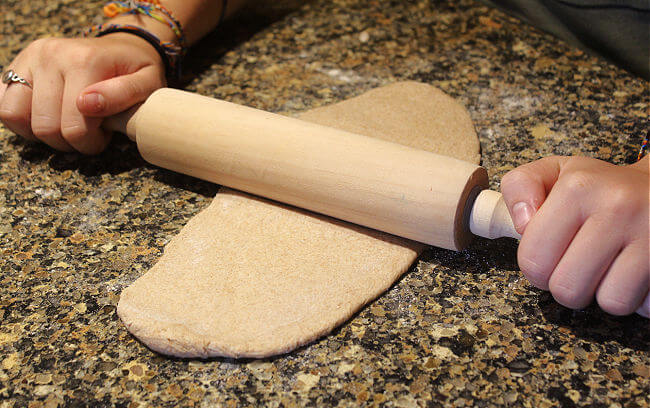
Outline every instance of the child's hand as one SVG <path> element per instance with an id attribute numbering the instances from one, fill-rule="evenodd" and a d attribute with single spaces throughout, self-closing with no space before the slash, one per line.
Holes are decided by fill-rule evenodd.
<path id="1" fill-rule="evenodd" d="M 165 85 L 164 65 L 155 49 L 143 39 L 127 33 L 113 33 L 100 38 L 76 39 L 49 38 L 35 41 L 22 51 L 5 70 L 11 69 L 31 83 L 33 88 L 20 84 L 0 84 L 0 119 L 7 128 L 28 139 L 41 141 L 56 149 L 68 151 L 75 150 L 87 154 L 95 154 L 101 152 L 109 142 L 110 134 L 100 128 L 102 118 L 122 111 L 144 100 L 155 90 Z"/>
<path id="2" fill-rule="evenodd" d="M 600 308 L 613 315 L 626 315 L 635 311 L 647 317 L 650 313 L 648 301 L 649 281 L 649 179 L 648 158 L 630 166 L 617 166 L 595 159 L 579 157 L 548 157 L 522 166 L 505 175 L 502 180 L 501 189 L 517 230 L 522 236 L 518 251 L 518 262 L 522 272 L 533 285 L 544 290 L 550 290 L 555 299 L 564 306 L 577 309 L 587 307 L 595 296 Z"/>

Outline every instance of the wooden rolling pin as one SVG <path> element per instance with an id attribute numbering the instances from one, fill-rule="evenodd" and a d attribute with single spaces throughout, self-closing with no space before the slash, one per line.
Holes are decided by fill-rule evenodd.
<path id="1" fill-rule="evenodd" d="M 470 242 L 473 233 L 487 238 L 510 237 L 519 238 L 500 193 L 488 190 L 487 170 L 474 164 L 410 147 L 307 122 L 183 91 L 165 88 L 155 92 L 137 109 L 110 119 L 105 126 L 109 129 L 125 133 L 136 142 L 143 159 L 158 166 L 354 223 L 443 248 L 461 250 Z"/>

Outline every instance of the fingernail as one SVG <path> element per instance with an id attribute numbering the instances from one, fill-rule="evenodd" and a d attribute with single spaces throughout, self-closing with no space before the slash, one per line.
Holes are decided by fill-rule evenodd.
<path id="1" fill-rule="evenodd" d="M 518 231 L 522 231 L 527 225 L 534 214 L 534 210 L 532 206 L 525 202 L 518 202 L 513 205 L 513 223 L 515 227 Z"/>
<path id="2" fill-rule="evenodd" d="M 84 95 L 83 100 L 84 105 L 87 109 L 89 111 L 93 113 L 98 113 L 104 110 L 105 106 L 105 99 L 102 94 L 96 93 L 91 93 Z"/>

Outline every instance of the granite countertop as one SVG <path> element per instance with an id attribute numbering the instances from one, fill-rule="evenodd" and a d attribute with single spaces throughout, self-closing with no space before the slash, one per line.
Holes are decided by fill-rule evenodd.
<path id="1" fill-rule="evenodd" d="M 103 155 L 91 157 L 57 153 L 41 145 L 27 144 L 0 126 L 0 321 L 0 407 L 157 406 L 420 406 L 641 407 L 650 405 L 649 321 L 636 316 L 611 318 L 595 307 L 576 312 L 557 305 L 550 295 L 530 286 L 516 266 L 516 242 L 479 240 L 463 253 L 430 248 L 392 288 L 333 333 L 289 354 L 266 360 L 184 360 L 165 357 L 150 351 L 127 332 L 114 311 L 121 291 L 154 264 L 166 244 L 192 216 L 209 204 L 218 187 L 147 165 L 130 142 L 117 138 Z M 582 154 L 618 163 L 632 162 L 648 124 L 648 83 L 475 1 L 395 1 L 353 0 L 300 2 L 296 0 L 263 4 L 217 30 L 197 46 L 188 59 L 188 90 L 276 112 L 291 113 L 338 101 L 383 84 L 409 79 L 434 84 L 467 106 L 476 125 L 493 189 L 505 172 L 522 163 L 550 154 Z M 87 25 L 100 21 L 101 2 L 72 0 L 38 1 L 3 0 L 0 4 L 0 65 L 4 65 L 31 40 L 46 35 L 76 35 Z"/>

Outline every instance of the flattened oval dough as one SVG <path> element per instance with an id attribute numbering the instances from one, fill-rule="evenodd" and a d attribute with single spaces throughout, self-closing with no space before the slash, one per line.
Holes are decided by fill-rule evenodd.
<path id="1" fill-rule="evenodd" d="M 161 259 L 144 275 L 123 291 L 116 311 L 130 332 L 155 351 L 181 357 L 264 357 L 288 352 L 329 332 L 382 293 L 406 271 L 425 246 L 414 242 L 228 189 L 222 188 L 208 207 L 192 219 L 167 246 Z M 304 113 L 302 119 L 400 143 L 478 163 L 480 146 L 467 111 L 449 96 L 428 85 L 412 82 L 402 82 L 373 90 L 355 98 Z"/>

